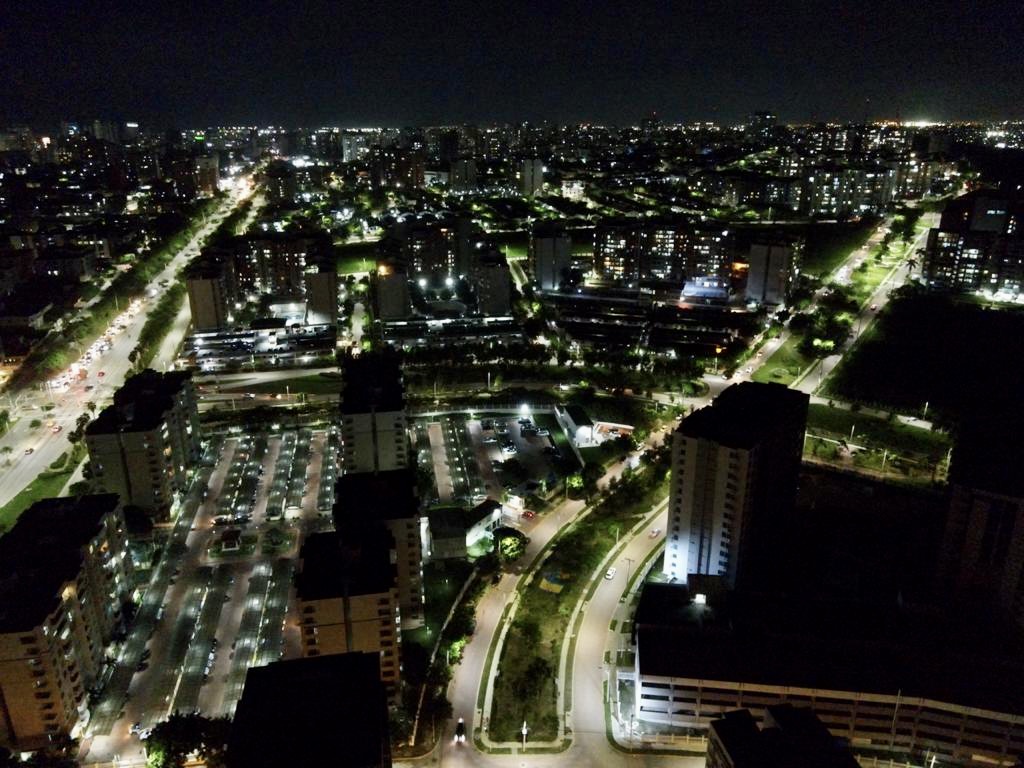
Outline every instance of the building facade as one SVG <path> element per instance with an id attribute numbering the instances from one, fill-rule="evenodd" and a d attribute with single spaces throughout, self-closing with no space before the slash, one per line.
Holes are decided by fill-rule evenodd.
<path id="1" fill-rule="evenodd" d="M 128 553 L 126 529 L 118 498 L 110 494 L 43 500 L 29 508 L 10 532 L 0 539 L 0 743 L 14 749 L 37 749 L 60 735 L 78 737 L 89 718 L 89 692 L 99 681 L 104 670 L 106 650 L 117 630 L 124 625 L 122 612 L 131 591 L 131 561 Z"/>
<path id="2" fill-rule="evenodd" d="M 97 485 L 106 492 L 118 494 L 124 504 L 137 506 L 157 517 L 166 517 L 177 495 L 186 489 L 189 473 L 200 454 L 200 435 L 196 399 L 190 373 L 181 372 L 160 374 L 150 369 L 133 376 L 115 393 L 113 404 L 104 409 L 86 429 L 85 438 L 91 469 Z"/>
<path id="3" fill-rule="evenodd" d="M 772 518 L 785 512 L 795 497 L 809 397 L 780 385 L 745 382 L 727 388 L 712 404 L 685 417 L 673 434 L 670 498 L 664 572 L 672 581 L 685 582 L 689 574 L 721 575 L 734 585 L 740 576 L 743 554 L 762 526 L 772 525 Z"/>
<path id="4" fill-rule="evenodd" d="M 301 627 L 303 657 L 309 657 L 357 652 L 373 654 L 379 658 L 380 678 L 393 702 L 400 695 L 401 659 L 400 613 L 397 580 L 394 567 L 390 561 L 390 545 L 378 536 L 353 536 L 348 541 L 336 532 L 311 534 L 302 545 L 300 571 L 296 579 L 298 614 Z"/>

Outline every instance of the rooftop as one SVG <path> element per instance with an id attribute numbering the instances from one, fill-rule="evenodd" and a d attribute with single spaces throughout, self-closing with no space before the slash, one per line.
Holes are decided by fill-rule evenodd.
<path id="1" fill-rule="evenodd" d="M 297 596 L 302 600 L 317 600 L 388 592 L 395 584 L 395 570 L 390 560 L 391 538 L 385 530 L 372 533 L 363 531 L 359 536 L 348 535 L 344 538 L 337 532 L 312 533 L 303 544 L 300 556 L 302 561 L 301 572 L 296 575 Z"/>
<path id="2" fill-rule="evenodd" d="M 39 500 L 22 514 L 14 528 L 0 539 L 0 632 L 28 631 L 41 624 L 57 605 L 61 586 L 77 577 L 82 565 L 82 549 L 99 533 L 104 516 L 118 508 L 119 498 L 115 493 Z"/>
<path id="3" fill-rule="evenodd" d="M 565 407 L 565 411 L 572 420 L 576 427 L 593 426 L 593 422 L 583 407 L 575 404 L 570 404 Z"/>
<path id="4" fill-rule="evenodd" d="M 352 414 L 379 411 L 402 411 L 405 406 L 404 391 L 401 369 L 397 354 L 389 350 L 381 352 L 365 352 L 357 357 L 347 357 L 343 364 L 343 373 L 344 385 L 341 401 L 341 414 Z"/>
<path id="5" fill-rule="evenodd" d="M 741 382 L 725 389 L 711 404 L 692 413 L 681 422 L 677 431 L 686 436 L 711 440 L 731 448 L 752 448 L 767 436 L 777 431 L 780 426 L 796 423 L 802 428 L 805 424 L 809 399 L 808 395 L 776 383 Z"/>
<path id="6" fill-rule="evenodd" d="M 336 485 L 336 501 L 334 515 L 336 522 L 342 519 L 387 520 L 405 519 L 419 516 L 420 504 L 417 496 L 414 471 L 410 469 L 398 469 L 373 473 L 369 472 L 345 474 L 338 478 Z"/>
<path id="7" fill-rule="evenodd" d="M 337 764 L 359 768 L 391 765 L 387 707 L 377 654 L 346 653 L 276 662 L 264 667 L 249 668 L 231 728 L 226 762 L 232 767 L 257 768 L 293 765 L 314 766 L 327 764 L 332 753 Z"/>
<path id="8" fill-rule="evenodd" d="M 759 729 L 750 711 L 745 709 L 728 712 L 720 719 L 711 722 L 711 728 L 729 757 L 734 768 L 855 768 L 858 764 L 843 742 L 834 738 L 810 708 L 796 708 L 789 705 L 768 707 L 764 730 Z"/>
<path id="9" fill-rule="evenodd" d="M 641 675 L 716 680 L 883 694 L 923 698 L 1024 716 L 1024 702 L 1018 694 L 1024 686 L 1024 648 L 1010 631 L 1000 631 L 994 620 L 893 605 L 874 605 L 836 600 L 793 599 L 762 594 L 733 594 L 721 601 L 709 600 L 708 605 L 666 615 L 664 622 L 637 623 L 638 659 Z"/>
<path id="10" fill-rule="evenodd" d="M 991 418 L 965 420 L 957 431 L 950 470 L 950 481 L 957 484 L 992 493 L 1024 499 L 1024 474 L 1020 470 L 1024 465 L 1024 442 L 1020 437 L 1024 428 L 1024 412 L 1010 414 L 1001 408 L 997 415 Z"/>
<path id="11" fill-rule="evenodd" d="M 114 403 L 103 410 L 95 420 L 88 425 L 86 435 L 144 431 L 155 429 L 163 420 L 166 413 L 174 407 L 175 399 L 192 378 L 190 372 L 177 372 L 161 373 L 148 369 L 130 377 L 114 395 Z"/>

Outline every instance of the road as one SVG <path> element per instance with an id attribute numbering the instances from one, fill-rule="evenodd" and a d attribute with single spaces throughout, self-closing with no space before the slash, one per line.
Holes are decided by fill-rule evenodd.
<path id="1" fill-rule="evenodd" d="M 113 336 L 111 348 L 93 361 L 89 378 L 73 384 L 64 392 L 41 389 L 9 395 L 7 407 L 11 410 L 13 425 L 0 440 L 0 453 L 8 447 L 11 466 L 0 468 L 0 505 L 6 504 L 70 447 L 67 436 L 74 429 L 77 418 L 86 411 L 86 403 L 93 402 L 99 407 L 110 400 L 114 391 L 125 381 L 132 367 L 127 357 L 137 344 L 140 331 L 158 299 L 147 297 L 139 301 L 138 309 L 132 317 L 127 318 L 126 329 Z M 233 189 L 216 213 L 211 215 L 161 272 L 149 284 L 147 293 L 159 295 L 176 276 L 179 270 L 198 253 L 203 242 L 235 207 L 251 193 L 247 187 L 239 186 Z M 51 422 L 63 428 L 57 435 L 47 426 Z M 29 426 L 35 418 L 44 424 L 36 429 Z M 173 330 L 180 331 L 180 312 Z M 48 413 L 42 410 L 43 405 L 54 405 Z M 166 358 L 154 362 L 162 366 Z"/>
<path id="2" fill-rule="evenodd" d="M 825 358 L 809 373 L 792 385 L 806 394 L 812 394 L 818 390 L 846 354 L 870 327 L 878 313 L 882 311 L 889 300 L 889 293 L 904 284 L 911 275 L 911 267 L 904 260 L 882 282 L 861 308 L 853 324 L 851 336 L 837 354 Z M 937 225 L 939 213 L 924 213 L 921 220 L 927 225 L 906 251 L 910 254 L 914 254 L 918 248 L 922 247 L 927 238 L 929 228 Z M 872 245 L 870 241 L 867 245 L 852 254 L 844 264 L 843 269 L 851 268 L 868 256 Z"/>
<path id="3" fill-rule="evenodd" d="M 500 618 L 523 573 L 529 569 L 527 564 L 503 575 L 499 583 L 485 592 L 478 603 L 476 615 L 476 630 L 465 648 L 462 662 L 455 667 L 448 693 L 455 718 L 464 717 L 470 730 L 480 727 L 484 713 L 477 709 L 477 698 L 485 673 L 486 656 L 495 635 L 500 629 Z M 471 746 L 471 739 L 464 745 L 453 744 L 450 738 L 442 737 L 436 755 L 442 765 L 461 766 L 526 766 L 659 765 L 684 765 L 677 757 L 629 756 L 613 751 L 605 739 L 603 721 L 601 727 L 592 733 L 579 732 L 570 749 L 558 755 L 514 756 L 492 755 L 480 752 Z M 531 564 L 555 534 L 585 507 L 584 501 L 566 500 L 554 509 L 522 527 L 529 540 L 522 563 Z M 598 483 L 602 487 L 621 475 L 627 466 L 625 462 L 617 462 Z M 659 444 L 674 424 L 650 434 L 645 447 Z M 610 616 L 600 637 L 603 642 Z M 624 588 L 624 574 L 617 583 Z M 582 696 L 594 695 L 583 692 Z M 578 700 L 574 691 L 574 702 Z"/>

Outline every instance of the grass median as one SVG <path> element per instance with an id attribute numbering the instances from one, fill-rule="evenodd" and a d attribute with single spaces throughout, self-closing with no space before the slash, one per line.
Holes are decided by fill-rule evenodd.
<path id="1" fill-rule="evenodd" d="M 489 734 L 494 741 L 514 741 L 520 737 L 519 729 L 524 719 L 529 724 L 531 741 L 550 741 L 557 738 L 560 714 L 557 710 L 556 680 L 561 649 L 572 611 L 586 587 L 588 579 L 622 533 L 639 521 L 666 489 L 667 453 L 661 450 L 643 472 L 627 474 L 604 494 L 587 515 L 570 526 L 555 543 L 550 555 L 528 586 L 522 588 L 519 608 L 504 643 L 495 680 Z"/>

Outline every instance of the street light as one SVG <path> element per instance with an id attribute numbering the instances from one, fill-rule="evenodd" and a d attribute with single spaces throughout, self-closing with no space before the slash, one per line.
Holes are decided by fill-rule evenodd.
<path id="1" fill-rule="evenodd" d="M 525 719 L 521 728 L 522 742 L 522 748 L 525 752 L 526 746 L 526 741 L 527 735 L 529 731 Z"/>

